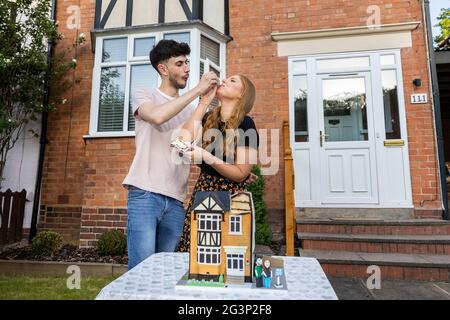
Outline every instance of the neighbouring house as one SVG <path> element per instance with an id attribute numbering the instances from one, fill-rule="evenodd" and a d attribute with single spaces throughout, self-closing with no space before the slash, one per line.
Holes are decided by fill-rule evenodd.
<path id="1" fill-rule="evenodd" d="M 29 130 L 40 132 L 41 126 L 39 121 L 35 123 L 29 123 L 12 149 L 9 151 L 4 171 L 4 178 L 0 192 L 6 192 L 9 188 L 13 193 L 25 190 L 26 194 L 26 200 L 23 215 L 22 232 L 18 231 L 24 239 L 28 238 L 32 221 L 32 214 L 33 208 L 35 187 L 36 183 L 39 159 L 39 150 L 40 146 L 39 141 Z M 14 199 L 10 200 L 9 209 L 11 210 L 8 223 L 9 229 L 11 229 L 13 222 L 12 210 L 15 210 Z M 0 199 L 0 209 L 3 209 L 7 197 L 3 195 Z M 11 232 L 9 232 L 7 243 L 13 241 L 14 237 L 10 237 Z M 0 220 L 0 229 L 3 223 Z"/>
<path id="2" fill-rule="evenodd" d="M 40 152 L 43 141 L 40 141 L 39 136 L 42 132 L 42 118 L 40 115 L 36 121 L 28 123 L 23 130 L 17 140 L 13 148 L 8 152 L 5 165 L 0 191 L 2 195 L 0 198 L 0 211 L 4 211 L 0 215 L 0 230 L 3 221 L 8 221 L 8 230 L 5 235 L 2 230 L 0 239 L 0 243 L 5 242 L 11 242 L 15 240 L 15 235 L 21 235 L 23 239 L 28 239 L 33 218 L 33 210 L 39 211 L 39 203 L 35 203 L 35 193 L 38 182 L 38 172 L 40 157 Z M 10 189 L 14 193 L 25 191 L 26 196 L 24 208 L 22 213 L 22 205 L 18 205 L 17 201 L 19 197 L 8 197 L 3 193 Z M 21 15 L 15 19 L 19 22 L 27 20 L 26 16 Z M 7 209 L 9 216 L 6 220 L 4 216 Z M 13 226 L 17 223 L 20 223 L 22 220 L 22 225 Z M 14 219 L 16 215 L 19 217 L 15 222 Z M 13 227 L 15 227 L 16 231 L 12 231 Z M 8 202 L 7 207 L 4 202 Z M 54 2 L 51 3 L 53 8 Z"/>
<path id="3" fill-rule="evenodd" d="M 197 192 L 193 206 L 193 212 L 191 216 L 189 274 L 189 278 L 193 279 L 218 280 L 222 274 L 226 283 L 241 284 L 245 282 L 252 282 L 252 274 L 254 257 L 255 237 L 255 214 L 251 192 L 239 192 L 233 195 L 229 192 L 222 191 L 214 192 Z"/>
<path id="4" fill-rule="evenodd" d="M 450 169 L 450 84 L 450 45 L 449 49 L 445 49 L 441 50 L 435 52 L 435 59 L 437 71 L 439 90 L 440 104 L 442 124 L 442 129 L 444 144 L 445 156 L 445 160 Z"/>
<path id="5" fill-rule="evenodd" d="M 449 279 L 450 225 L 443 218 L 443 187 L 441 183 L 433 108 L 426 15 L 428 1 L 378 0 L 370 4 L 361 0 L 308 0 L 280 1 L 258 0 L 80 0 L 79 28 L 68 27 L 75 17 L 72 4 L 58 0 L 56 14 L 61 31 L 66 37 L 61 46 L 69 44 L 81 33 L 87 34 L 88 44 L 75 53 L 78 65 L 75 76 L 82 79 L 68 95 L 68 102 L 50 115 L 43 176 L 39 230 L 58 230 L 81 247 L 92 247 L 104 231 L 111 228 L 127 229 L 127 193 L 121 184 L 134 155 L 134 125 L 130 104 L 133 93 L 141 88 L 158 86 L 159 78 L 149 63 L 148 52 L 161 38 L 188 42 L 192 48 L 189 87 L 194 86 L 205 71 L 213 70 L 223 78 L 238 73 L 245 74 L 254 81 L 257 91 L 256 105 L 251 114 L 260 132 L 262 150 L 273 157 L 261 166 L 276 168 L 266 178 L 265 200 L 267 204 L 270 226 L 276 240 L 283 239 L 285 210 L 284 149 L 291 147 L 294 164 L 294 195 L 300 255 L 316 257 L 329 275 L 367 276 L 368 265 L 379 265 L 387 278 Z M 282 123 L 289 120 L 289 146 L 283 144 Z M 194 168 L 190 178 L 190 192 L 199 170 Z"/>

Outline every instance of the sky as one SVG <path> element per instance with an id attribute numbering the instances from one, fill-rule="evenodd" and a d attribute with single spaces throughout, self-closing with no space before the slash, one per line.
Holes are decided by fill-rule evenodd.
<path id="1" fill-rule="evenodd" d="M 437 18 L 440 14 L 441 8 L 450 8 L 450 0 L 430 0 L 430 9 L 431 21 L 433 25 L 436 25 L 438 22 Z M 437 36 L 440 32 L 440 28 L 438 27 L 433 27 L 433 37 Z"/>

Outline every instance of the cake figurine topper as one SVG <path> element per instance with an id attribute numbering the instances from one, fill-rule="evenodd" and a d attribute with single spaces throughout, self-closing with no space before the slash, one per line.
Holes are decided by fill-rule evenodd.
<path id="1" fill-rule="evenodd" d="M 230 290 L 243 293 L 247 290 L 287 290 L 284 268 L 284 260 L 271 256 L 255 256 L 256 230 L 255 209 L 251 192 L 239 191 L 232 193 L 228 191 L 197 191 L 192 206 L 190 232 L 189 268 L 177 283 L 176 290 Z"/>

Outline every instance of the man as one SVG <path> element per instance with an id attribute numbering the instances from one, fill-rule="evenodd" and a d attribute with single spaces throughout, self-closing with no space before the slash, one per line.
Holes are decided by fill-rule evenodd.
<path id="1" fill-rule="evenodd" d="M 183 203 L 185 199 L 190 165 L 185 163 L 177 164 L 172 161 L 170 144 L 174 131 L 178 130 L 190 117 L 195 108 L 191 103 L 196 98 L 206 93 L 217 85 L 219 81 L 215 73 L 211 72 L 204 74 L 198 85 L 180 97 L 179 90 L 185 88 L 189 77 L 190 70 L 187 56 L 191 53 L 188 45 L 184 43 L 178 43 L 172 40 L 162 40 L 150 51 L 150 61 L 161 77 L 162 81 L 160 87 L 149 90 L 140 90 L 133 96 L 132 107 L 136 122 L 135 131 L 136 153 L 128 174 L 122 184 L 128 189 L 128 213 L 127 236 L 129 262 L 127 266 L 131 269 L 152 254 L 159 252 L 173 252 L 177 248 L 182 232 L 185 214 Z"/>

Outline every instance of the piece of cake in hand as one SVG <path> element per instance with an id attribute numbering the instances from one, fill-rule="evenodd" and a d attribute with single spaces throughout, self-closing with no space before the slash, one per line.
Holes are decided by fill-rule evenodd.
<path id="1" fill-rule="evenodd" d="M 179 152 L 179 153 L 181 157 L 184 153 L 185 152 L 192 150 L 192 146 L 190 142 L 186 141 L 183 141 L 181 137 L 178 137 L 178 138 L 172 141 L 170 145 L 171 147 L 176 148 Z"/>

